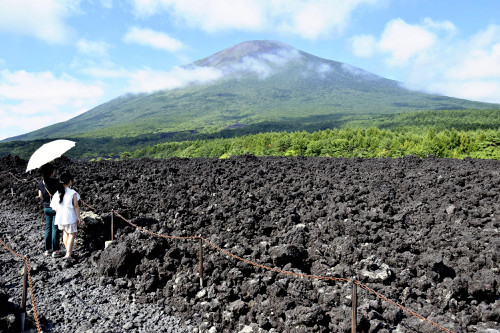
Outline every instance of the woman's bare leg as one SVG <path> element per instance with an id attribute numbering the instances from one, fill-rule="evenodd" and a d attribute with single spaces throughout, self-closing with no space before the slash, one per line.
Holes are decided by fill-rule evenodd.
<path id="1" fill-rule="evenodd" d="M 70 258 L 72 253 L 74 241 L 76 233 L 67 233 L 67 252 L 65 256 L 65 258 Z"/>
<path id="2" fill-rule="evenodd" d="M 66 249 L 67 251 L 68 244 L 67 246 L 68 238 L 68 234 L 64 229 L 63 234 L 63 242 Z"/>

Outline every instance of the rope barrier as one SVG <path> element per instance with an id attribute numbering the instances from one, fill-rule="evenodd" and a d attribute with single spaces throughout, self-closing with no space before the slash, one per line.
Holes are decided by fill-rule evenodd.
<path id="1" fill-rule="evenodd" d="M 306 274 L 287 271 L 267 266 L 253 262 L 235 255 L 223 249 L 200 236 L 198 237 L 210 246 L 219 251 L 225 254 L 238 260 L 265 270 L 273 271 L 277 273 L 282 274 L 289 275 L 297 277 L 313 279 L 322 280 L 328 280 L 340 282 L 344 282 L 348 283 L 351 282 L 351 279 L 331 277 L 332 276 L 319 276 Z"/>
<path id="2" fill-rule="evenodd" d="M 138 226 L 125 218 L 114 210 L 111 212 L 115 214 L 127 223 L 144 232 L 151 235 L 169 239 L 199 239 L 218 251 L 245 263 L 258 267 L 262 269 L 272 271 L 281 274 L 289 275 L 297 277 L 321 280 L 328 280 L 340 282 L 351 283 L 358 285 L 363 289 L 381 299 L 409 314 L 447 333 L 453 333 L 452 331 L 428 319 L 405 307 L 393 301 L 381 294 L 377 292 L 355 279 L 343 278 L 339 278 L 328 276 L 320 276 L 286 271 L 256 263 L 233 254 L 212 243 L 201 236 L 186 236 L 182 237 L 178 236 L 171 236 L 160 234 L 150 231 Z"/>
<path id="3" fill-rule="evenodd" d="M 89 208 L 94 211 L 95 211 L 97 210 L 93 207 L 89 205 L 81 199 L 80 200 L 83 204 Z"/>
<path id="4" fill-rule="evenodd" d="M 358 285 L 363 289 L 381 299 L 396 307 L 409 314 L 435 327 L 445 332 L 452 333 L 452 331 L 426 318 L 407 308 L 406 308 L 399 304 L 389 299 L 383 295 L 375 291 L 367 286 L 356 280 L 353 282 Z"/>
<path id="5" fill-rule="evenodd" d="M 6 243 L 1 239 L 0 240 L 0 241 L 6 249 L 16 256 L 17 256 L 24 260 L 26 265 L 25 268 L 27 270 L 28 280 L 30 291 L 30 295 L 33 311 L 34 318 L 36 324 L 37 332 L 41 333 L 42 331 L 40 323 L 36 305 L 34 293 L 34 290 L 31 277 L 30 270 L 29 260 L 27 256 L 22 256 L 24 255 L 19 254 L 8 247 Z"/>
<path id="6" fill-rule="evenodd" d="M 208 240 L 201 236 L 173 236 L 165 235 L 153 232 L 139 226 L 133 223 L 114 210 L 110 210 L 112 214 L 115 214 L 127 223 L 139 230 L 147 234 L 163 238 L 170 239 L 182 240 L 197 239 L 202 241 L 211 247 L 224 254 L 235 259 L 256 267 L 266 270 L 275 272 L 279 274 L 283 274 L 297 277 L 321 280 L 326 281 L 332 281 L 356 284 L 371 294 L 383 300 L 409 314 L 435 327 L 444 332 L 453 333 L 452 331 L 428 319 L 405 307 L 393 301 L 358 281 L 354 279 L 344 278 L 338 278 L 330 276 L 319 276 L 294 272 L 287 271 L 263 265 L 238 256 L 231 253 L 212 243 Z M 34 315 L 38 332 L 41 332 L 34 296 L 30 273 L 29 272 L 29 259 L 13 251 L 0 239 L 0 242 L 11 252 L 17 256 L 24 259 L 28 268 L 28 275 L 31 294 L 31 299 L 34 311 Z M 84 201 L 80 200 L 83 204 L 95 212 L 96 209 L 88 204 Z"/>
<path id="7" fill-rule="evenodd" d="M 314 279 L 323 280 L 329 280 L 343 282 L 351 282 L 350 279 L 343 278 L 339 278 L 327 276 L 318 276 L 294 272 L 286 271 L 256 263 L 233 254 L 227 251 L 212 243 L 208 240 L 201 236 L 171 236 L 155 233 L 138 226 L 124 218 L 124 217 L 115 211 L 113 211 L 116 215 L 129 224 L 146 233 L 156 236 L 169 239 L 180 239 L 184 240 L 189 239 L 200 239 L 208 245 L 217 250 L 225 254 L 238 260 L 257 267 L 267 270 L 276 272 L 282 274 L 290 275 L 298 277 Z"/>
<path id="8" fill-rule="evenodd" d="M 1 172 L 0 173 L 1 174 L 5 174 L 9 175 L 16 180 L 20 182 L 29 182 L 29 180 L 25 179 L 20 179 L 15 176 L 12 172 L 3 171 Z"/>

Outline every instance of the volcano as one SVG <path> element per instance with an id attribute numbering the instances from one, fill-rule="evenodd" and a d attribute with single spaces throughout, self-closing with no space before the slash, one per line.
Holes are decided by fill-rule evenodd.
<path id="1" fill-rule="evenodd" d="M 252 128 L 249 134 L 273 130 L 303 130 L 305 124 L 314 129 L 336 128 L 344 119 L 359 119 L 371 115 L 389 114 L 424 110 L 463 109 L 497 109 L 498 105 L 470 101 L 408 90 L 399 82 L 390 80 L 347 64 L 318 57 L 277 41 L 262 40 L 240 43 L 183 67 L 177 68 L 167 73 L 164 79 L 170 88 L 151 92 L 124 95 L 98 106 L 74 118 L 9 140 L 26 140 L 62 137 L 74 138 L 81 137 L 132 137 L 154 133 L 168 135 L 182 131 L 193 133 L 217 133 L 229 128 L 242 127 Z"/>

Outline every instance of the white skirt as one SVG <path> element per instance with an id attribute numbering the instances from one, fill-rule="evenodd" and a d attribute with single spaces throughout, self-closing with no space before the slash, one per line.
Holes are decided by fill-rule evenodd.
<path id="1" fill-rule="evenodd" d="M 62 231 L 66 231 L 68 233 L 76 233 L 77 231 L 77 223 L 74 223 L 70 224 L 62 224 L 58 225 L 58 229 Z"/>

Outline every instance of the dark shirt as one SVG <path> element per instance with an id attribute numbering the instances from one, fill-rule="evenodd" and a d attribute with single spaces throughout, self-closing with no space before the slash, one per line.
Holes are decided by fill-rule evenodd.
<path id="1" fill-rule="evenodd" d="M 51 178 L 46 180 L 45 181 L 45 186 L 43 180 L 40 180 L 38 184 L 38 189 L 41 191 L 43 199 L 43 207 L 46 208 L 50 207 L 51 197 L 58 191 L 58 187 L 59 183 L 56 179 Z"/>

